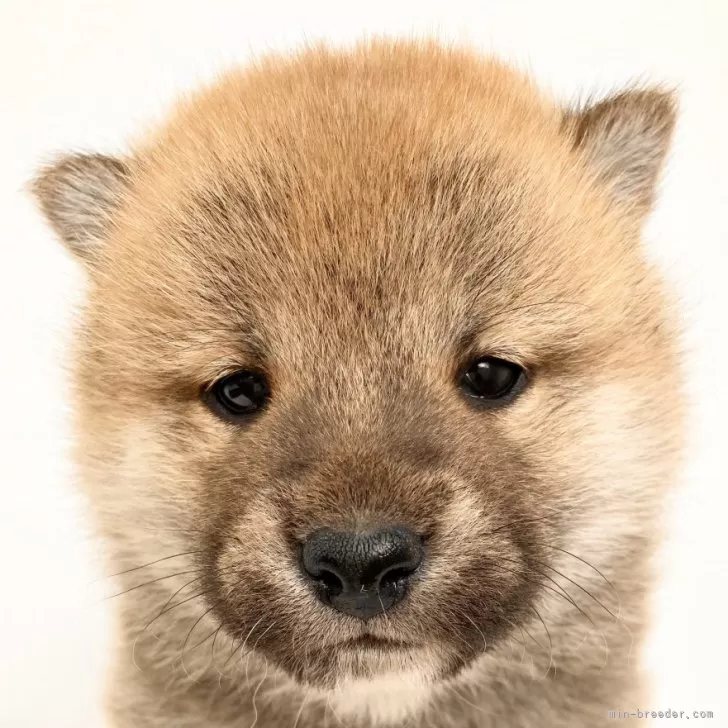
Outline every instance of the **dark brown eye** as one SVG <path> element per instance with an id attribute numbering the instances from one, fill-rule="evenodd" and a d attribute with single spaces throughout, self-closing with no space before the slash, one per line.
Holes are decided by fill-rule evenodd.
<path id="1" fill-rule="evenodd" d="M 259 373 L 248 371 L 238 371 L 227 376 L 216 382 L 206 395 L 206 399 L 209 405 L 216 413 L 228 418 L 238 418 L 253 414 L 264 406 L 269 396 L 269 390 L 265 378 Z"/>
<path id="2" fill-rule="evenodd" d="M 471 397 L 482 400 L 492 405 L 504 404 L 508 402 L 524 388 L 526 381 L 526 374 L 524 369 L 518 365 L 508 361 L 494 357 L 487 356 L 474 360 L 463 373 L 460 378 L 460 384 L 466 394 Z"/>

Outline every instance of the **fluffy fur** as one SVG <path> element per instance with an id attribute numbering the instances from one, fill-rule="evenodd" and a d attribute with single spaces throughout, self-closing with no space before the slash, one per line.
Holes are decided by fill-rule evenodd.
<path id="1" fill-rule="evenodd" d="M 95 155 L 66 157 L 41 173 L 34 187 L 48 220 L 89 271 L 90 294 L 78 331 L 75 366 L 78 464 L 118 584 L 119 644 L 107 702 L 115 728 L 458 726 L 607 726 L 608 710 L 638 707 L 644 685 L 638 661 L 664 490 L 672 483 L 679 456 L 682 402 L 673 319 L 658 275 L 646 261 L 639 239 L 674 123 L 674 101 L 662 90 L 630 90 L 585 109 L 563 109 L 525 77 L 494 60 L 432 44 L 378 42 L 345 52 L 319 48 L 236 71 L 180 105 L 163 126 L 122 160 Z M 401 523 L 428 537 L 426 565 L 407 599 L 386 614 L 362 623 L 319 604 L 300 572 L 296 554 L 303 537 L 320 527 L 364 528 L 380 522 Z M 472 405 L 457 388 L 457 373 L 469 360 L 486 353 L 519 362 L 529 371 L 529 385 L 510 405 L 489 411 Z M 273 395 L 268 407 L 241 426 L 223 421 L 206 407 L 200 394 L 227 372 L 253 368 L 267 373 Z M 364 644 L 373 637 L 397 641 L 391 647 Z"/>

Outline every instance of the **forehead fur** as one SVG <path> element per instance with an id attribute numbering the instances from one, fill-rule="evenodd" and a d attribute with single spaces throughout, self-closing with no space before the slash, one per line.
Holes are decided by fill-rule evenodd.
<path id="1" fill-rule="evenodd" d="M 277 349 L 293 359 L 309 347 L 343 339 L 391 343 L 396 331 L 402 331 L 414 356 L 477 339 L 485 323 L 492 323 L 489 350 L 499 351 L 498 316 L 509 315 L 508 356 L 527 359 L 604 334 L 640 305 L 639 288 L 646 274 L 634 242 L 634 231 L 619 218 L 564 130 L 562 111 L 523 76 L 494 61 L 434 46 L 373 44 L 345 56 L 319 48 L 292 60 L 270 59 L 253 68 L 231 74 L 205 92 L 182 104 L 162 131 L 142 143 L 133 156 L 130 187 L 96 271 L 98 302 L 104 320 L 165 333 L 214 332 L 218 366 L 226 334 L 248 355 L 257 358 Z M 210 362 L 210 352 L 199 346 L 196 353 Z M 329 336 L 318 336 L 323 319 Z"/>

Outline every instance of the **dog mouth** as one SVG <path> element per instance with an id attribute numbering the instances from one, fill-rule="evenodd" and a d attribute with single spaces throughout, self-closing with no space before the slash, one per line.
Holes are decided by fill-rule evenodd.
<path id="1" fill-rule="evenodd" d="M 339 649 L 349 651 L 353 650 L 368 651 L 374 650 L 382 652 L 393 652 L 416 649 L 418 645 L 394 639 L 384 638 L 369 634 L 347 639 L 340 642 L 335 646 Z"/>
<path id="2" fill-rule="evenodd" d="M 421 643 L 394 637 L 380 636 L 368 632 L 341 638 L 317 649 L 308 649 L 303 657 L 300 653 L 295 660 L 285 662 L 294 668 L 292 672 L 293 676 L 302 683 L 325 689 L 332 689 L 341 681 L 371 680 L 383 675 L 400 673 L 405 667 L 410 671 L 416 671 L 422 655 L 428 652 L 427 647 Z"/>

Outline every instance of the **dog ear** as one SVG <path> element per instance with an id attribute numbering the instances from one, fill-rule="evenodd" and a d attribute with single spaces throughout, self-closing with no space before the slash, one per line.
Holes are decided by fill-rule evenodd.
<path id="1" fill-rule="evenodd" d="M 65 156 L 41 170 L 30 186 L 45 217 L 66 246 L 75 256 L 87 264 L 92 264 L 103 242 L 110 223 L 130 183 L 129 167 L 122 161 L 114 157 L 97 154 L 75 154 Z"/>
<path id="2" fill-rule="evenodd" d="M 564 130 L 571 136 L 575 148 L 585 155 L 600 180 L 609 190 L 617 203 L 639 218 L 644 217 L 652 206 L 657 182 L 671 139 L 676 122 L 677 106 L 673 92 L 647 89 L 625 91 L 585 108 L 567 111 L 564 116 Z"/>

